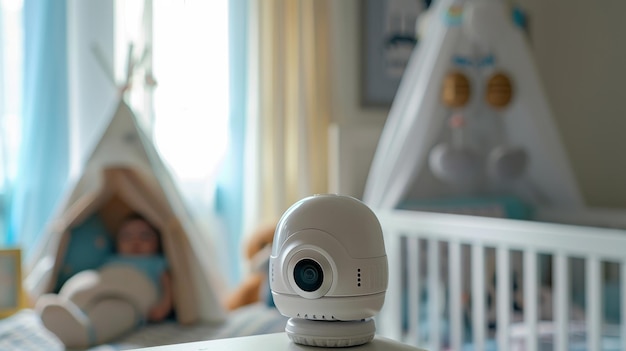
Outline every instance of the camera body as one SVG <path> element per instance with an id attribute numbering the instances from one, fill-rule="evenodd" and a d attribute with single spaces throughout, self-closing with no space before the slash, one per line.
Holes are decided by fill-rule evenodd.
<path id="1" fill-rule="evenodd" d="M 387 287 L 388 275 L 387 259 L 381 227 L 374 213 L 363 203 L 352 197 L 326 194 L 308 197 L 296 203 L 287 210 L 278 223 L 274 237 L 269 270 L 270 285 L 275 305 L 284 316 L 315 321 L 359 321 L 372 317 L 379 312 L 382 307 Z"/>

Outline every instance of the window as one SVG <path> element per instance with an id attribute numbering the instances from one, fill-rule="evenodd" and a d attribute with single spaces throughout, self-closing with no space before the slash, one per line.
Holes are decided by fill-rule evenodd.
<path id="1" fill-rule="evenodd" d="M 133 42 L 135 50 L 152 41 L 152 67 L 157 84 L 152 95 L 149 91 L 133 90 L 130 97 L 131 105 L 143 123 L 151 132 L 158 150 L 179 181 L 185 183 L 196 183 L 205 182 L 214 176 L 217 167 L 227 148 L 229 103 L 228 56 L 228 0 L 212 1 L 195 0 L 181 1 L 154 0 L 152 9 L 145 12 L 142 2 L 118 1 L 116 13 L 116 70 L 119 77 L 125 73 L 129 43 Z M 142 53 L 138 51 L 136 57 L 140 57 Z"/>

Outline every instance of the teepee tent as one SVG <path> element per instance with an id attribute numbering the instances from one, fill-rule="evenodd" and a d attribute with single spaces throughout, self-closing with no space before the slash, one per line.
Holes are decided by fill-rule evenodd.
<path id="1" fill-rule="evenodd" d="M 212 255 L 214 249 L 208 234 L 201 231 L 188 210 L 167 169 L 154 146 L 138 124 L 135 116 L 123 98 L 125 89 L 120 89 L 120 95 L 109 123 L 83 168 L 82 173 L 70 188 L 43 236 L 41 244 L 34 260 L 36 264 L 29 270 L 25 280 L 25 288 L 34 300 L 43 293 L 56 292 L 65 280 L 77 272 L 86 269 L 96 269 L 113 250 L 112 234 L 130 213 L 139 213 L 158 229 L 161 235 L 162 249 L 168 263 L 173 282 L 175 313 L 178 321 L 185 324 L 201 321 L 220 322 L 225 319 L 225 313 L 220 303 L 219 290 L 221 279 Z"/>
<path id="2" fill-rule="evenodd" d="M 455 196 L 479 196 L 483 194 L 497 194 L 504 189 L 511 194 L 515 194 L 534 206 L 552 208 L 582 207 L 583 201 L 552 118 L 551 112 L 522 30 L 514 25 L 502 0 L 438 0 L 431 9 L 427 31 L 410 58 L 381 136 L 370 170 L 363 199 L 374 208 L 395 208 L 408 199 L 430 199 Z M 492 169 L 516 172 L 515 180 L 504 181 L 488 171 Z M 458 121 L 455 116 L 462 115 L 465 127 L 455 130 L 445 125 L 451 121 Z M 508 158 L 494 158 L 494 152 L 504 150 L 516 150 L 507 154 Z M 458 184 L 471 177 L 478 179 L 470 184 Z M 497 84 L 496 74 L 508 84 Z M 451 86 L 446 86 L 448 78 L 455 78 Z M 446 103 L 446 94 L 453 96 Z"/>

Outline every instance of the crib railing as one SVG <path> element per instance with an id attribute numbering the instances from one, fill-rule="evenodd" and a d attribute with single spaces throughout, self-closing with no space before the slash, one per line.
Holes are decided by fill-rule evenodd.
<path id="1" fill-rule="evenodd" d="M 460 350 L 464 344 L 471 343 L 473 350 L 484 350 L 488 341 L 495 341 L 498 351 L 509 350 L 513 347 L 512 310 L 515 303 L 523 305 L 522 320 L 517 313 L 515 325 L 522 325 L 524 350 L 539 350 L 539 325 L 547 320 L 541 317 L 549 308 L 552 350 L 569 351 L 573 323 L 579 317 L 578 325 L 584 326 L 584 341 L 588 350 L 602 350 L 603 328 L 605 321 L 602 287 L 607 273 L 602 268 L 608 264 L 618 267 L 619 303 L 609 308 L 619 308 L 619 336 L 619 349 L 626 350 L 626 231 L 611 229 L 467 216 L 406 211 L 389 211 L 377 213 L 383 227 L 389 264 L 389 285 L 385 305 L 377 319 L 378 330 L 381 335 L 431 350 Z M 570 315 L 573 303 L 572 295 L 576 287 L 571 280 L 572 275 L 578 283 L 578 274 L 583 276 L 584 303 L 579 307 L 582 313 L 576 316 Z M 546 283 L 551 294 L 551 301 L 539 301 L 540 291 Z M 514 289 L 514 275 L 521 272 L 522 295 L 518 294 L 520 289 Z M 573 263 L 584 262 L 584 269 L 576 271 Z M 488 316 L 495 308 L 495 320 Z M 490 327 L 487 323 L 495 321 L 495 327 Z M 447 329 L 446 336 L 442 337 L 443 329 Z M 424 292 L 428 303 L 423 303 Z"/>

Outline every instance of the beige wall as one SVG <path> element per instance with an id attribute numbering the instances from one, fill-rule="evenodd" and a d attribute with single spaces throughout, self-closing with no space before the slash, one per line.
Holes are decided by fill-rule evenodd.
<path id="1" fill-rule="evenodd" d="M 626 156 L 622 152 L 626 147 L 626 24 L 622 17 L 626 10 L 626 1 L 618 0 L 587 1 L 582 0 L 524 0 L 523 4 L 530 14 L 531 44 L 536 62 L 555 115 L 556 122 L 584 196 L 590 205 L 604 207 L 626 207 Z"/>
<path id="2" fill-rule="evenodd" d="M 622 19 L 626 11 L 626 1 L 620 0 L 589 1 L 585 0 L 519 0 L 519 4 L 529 13 L 531 33 L 531 47 L 555 116 L 555 120 L 584 196 L 589 205 L 599 207 L 626 207 L 626 154 L 621 151 L 626 149 L 626 22 Z M 377 139 L 387 114 L 387 109 L 362 108 L 359 103 L 359 26 L 359 0 L 342 0 L 333 2 L 333 76 L 335 80 L 334 113 L 338 128 L 337 148 L 342 151 L 335 163 L 342 166 L 335 170 L 336 188 L 360 197 Z"/>
<path id="3" fill-rule="evenodd" d="M 335 82 L 334 101 L 334 114 L 336 122 L 342 125 L 355 125 L 382 126 L 386 117 L 387 109 L 361 108 L 359 100 L 360 62 L 360 9 L 359 4 L 361 0 L 331 1 L 332 11 L 332 46 L 331 59 L 333 63 L 333 75 Z"/>
<path id="4" fill-rule="evenodd" d="M 331 136 L 331 154 L 334 150 L 334 161 L 331 166 L 330 191 L 355 196 L 361 198 L 370 163 L 374 153 L 379 136 L 384 124 L 388 110 L 384 108 L 365 108 L 360 105 L 359 87 L 360 81 L 360 37 L 359 32 L 360 22 L 360 15 L 359 0 L 341 0 L 331 2 L 332 24 L 332 48 L 331 52 L 333 85 L 334 89 L 332 93 L 334 126 Z"/>

